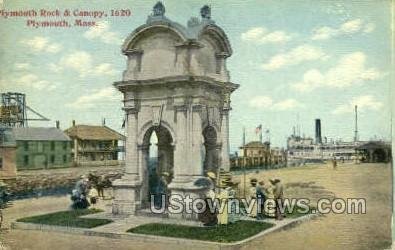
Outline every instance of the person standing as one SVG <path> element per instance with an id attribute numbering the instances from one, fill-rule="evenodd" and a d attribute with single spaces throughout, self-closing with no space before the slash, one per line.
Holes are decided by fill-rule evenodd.
<path id="1" fill-rule="evenodd" d="M 281 179 L 273 179 L 275 180 L 271 180 L 271 182 L 274 186 L 273 193 L 275 201 L 275 216 L 276 220 L 282 220 L 284 216 L 283 215 L 281 209 L 282 209 L 284 196 L 283 191 L 283 186 L 280 180 Z"/>
<path id="2" fill-rule="evenodd" d="M 205 226 L 213 226 L 217 225 L 218 221 L 217 214 L 218 210 L 212 211 L 209 208 L 214 206 L 215 199 L 216 197 L 215 190 L 215 186 L 216 174 L 212 172 L 208 172 L 207 175 L 209 182 L 208 188 L 204 196 L 205 196 L 206 209 L 202 212 L 204 213 L 199 214 L 199 219 L 203 224 Z M 211 203 L 211 206 L 208 204 Z"/>
<path id="3" fill-rule="evenodd" d="M 251 203 L 253 204 L 252 206 L 252 210 L 250 211 L 248 211 L 250 217 L 255 218 L 257 217 L 258 204 L 257 203 L 257 179 L 255 178 L 253 178 L 250 180 L 250 184 L 251 186 L 249 190 L 249 196 L 247 197 L 249 202 L 249 207 L 251 207 Z"/>
<path id="4" fill-rule="evenodd" d="M 262 180 L 258 182 L 258 185 L 256 189 L 257 196 L 258 208 L 257 219 L 263 219 L 264 217 L 264 204 L 267 198 L 266 196 L 265 185 L 264 181 Z"/>
<path id="5" fill-rule="evenodd" d="M 235 183 L 232 181 L 228 184 L 231 186 L 227 188 L 228 192 L 230 205 L 229 218 L 229 223 L 234 223 L 239 220 L 240 220 L 239 216 L 237 212 L 239 208 L 239 204 L 237 203 L 236 202 L 236 195 L 237 183 Z"/>
<path id="6" fill-rule="evenodd" d="M 92 186 L 89 191 L 88 194 L 90 205 L 91 203 L 94 208 L 97 202 L 99 197 L 99 193 L 97 189 L 93 186 Z"/>
<path id="7" fill-rule="evenodd" d="M 337 161 L 335 156 L 334 155 L 332 163 L 333 165 L 333 169 L 336 170 L 337 168 Z"/>
<path id="8" fill-rule="evenodd" d="M 229 189 L 227 188 L 229 183 L 225 182 L 227 181 L 222 180 L 219 186 L 219 193 L 216 198 L 218 198 L 220 202 L 220 210 L 217 216 L 218 224 L 223 225 L 224 225 L 228 224 L 229 220 L 229 218 L 228 213 L 231 211 L 228 211 L 228 205 L 229 193 Z"/>
<path id="9" fill-rule="evenodd" d="M 167 172 L 163 172 L 159 180 L 159 182 L 157 186 L 157 192 L 156 190 L 157 199 L 156 199 L 158 207 L 160 207 L 164 205 L 167 207 L 168 203 L 169 193 L 168 187 L 170 174 Z M 163 200 L 162 198 L 163 194 L 165 196 L 165 200 L 164 198 L 165 204 L 162 204 Z"/>

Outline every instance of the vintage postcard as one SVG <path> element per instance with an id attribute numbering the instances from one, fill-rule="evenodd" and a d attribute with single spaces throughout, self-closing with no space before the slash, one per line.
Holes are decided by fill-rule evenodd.
<path id="1" fill-rule="evenodd" d="M 127 249 L 385 249 L 392 248 L 393 180 L 392 119 L 394 92 L 394 54 L 393 47 L 394 3 L 390 0 L 160 0 L 0 0 L 0 250 Z"/>

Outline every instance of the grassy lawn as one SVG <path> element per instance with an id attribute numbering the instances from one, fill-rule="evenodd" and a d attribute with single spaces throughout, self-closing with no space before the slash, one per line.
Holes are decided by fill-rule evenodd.
<path id="1" fill-rule="evenodd" d="M 36 216 L 23 218 L 17 220 L 18 222 L 22 222 L 38 224 L 50 225 L 71 227 L 86 228 L 91 228 L 110 223 L 113 221 L 106 219 L 80 218 L 80 216 L 97 213 L 103 211 L 96 209 L 82 209 L 80 210 L 76 210 L 64 211 L 53 213 Z"/>
<path id="2" fill-rule="evenodd" d="M 316 208 L 311 206 L 309 206 L 309 210 L 307 212 L 305 211 L 306 209 L 295 205 L 294 209 L 291 210 L 293 211 L 289 211 L 287 208 L 285 211 L 285 217 L 288 218 L 295 218 L 303 216 L 312 213 L 312 210 L 316 210 Z M 243 204 L 244 203 L 240 202 L 240 209 L 246 214 L 247 214 L 246 209 Z M 264 218 L 273 218 L 275 217 L 270 217 L 266 215 L 263 215 Z"/>
<path id="3" fill-rule="evenodd" d="M 161 236 L 183 238 L 199 240 L 221 242 L 233 242 L 243 240 L 256 234 L 273 226 L 273 224 L 263 222 L 247 221 L 239 221 L 235 223 L 226 225 L 220 225 L 213 227 L 201 227 L 178 225 L 170 224 L 154 223 L 142 225 L 128 230 L 128 232 L 139 234 L 145 234 Z"/>

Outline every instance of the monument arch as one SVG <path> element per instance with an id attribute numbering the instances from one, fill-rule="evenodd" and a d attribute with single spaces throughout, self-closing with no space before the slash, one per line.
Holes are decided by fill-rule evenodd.
<path id="1" fill-rule="evenodd" d="M 122 52 L 127 58 L 127 66 L 123 73 L 122 81 L 115 82 L 114 86 L 123 94 L 124 109 L 126 116 L 126 128 L 127 138 L 126 142 L 125 173 L 122 178 L 114 182 L 114 194 L 113 213 L 132 214 L 145 207 L 149 181 L 147 160 L 149 156 L 149 139 L 154 130 L 158 137 L 158 172 L 171 172 L 172 179 L 168 187 L 171 193 L 183 196 L 200 197 L 205 190 L 195 185 L 195 181 L 203 177 L 206 171 L 217 171 L 220 167 L 229 171 L 229 130 L 230 94 L 239 87 L 230 81 L 229 73 L 226 67 L 226 60 L 232 53 L 229 41 L 222 29 L 211 18 L 211 9 L 207 6 L 203 6 L 201 19 L 191 18 L 186 26 L 174 22 L 165 16 L 165 7 L 159 2 L 154 6 L 153 14 L 149 15 L 146 23 L 135 29 L 123 43 Z M 186 218 L 193 215 L 181 215 Z"/>

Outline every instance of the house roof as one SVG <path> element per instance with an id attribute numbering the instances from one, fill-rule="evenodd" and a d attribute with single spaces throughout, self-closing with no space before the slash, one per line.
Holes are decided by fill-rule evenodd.
<path id="1" fill-rule="evenodd" d="M 244 148 L 255 148 L 259 147 L 257 148 L 267 147 L 266 143 L 267 142 L 263 143 L 259 141 L 253 141 L 248 143 L 241 147 Z"/>
<path id="2" fill-rule="evenodd" d="M 106 126 L 102 126 L 82 125 L 76 125 L 74 126 L 69 128 L 64 132 L 67 134 L 72 138 L 76 138 L 84 140 L 125 140 L 125 136 Z"/>
<path id="3" fill-rule="evenodd" d="M 16 141 L 70 141 L 70 138 L 61 130 L 57 128 L 49 127 L 50 128 L 42 127 L 18 127 L 12 129 L 13 133 L 13 135 Z"/>

